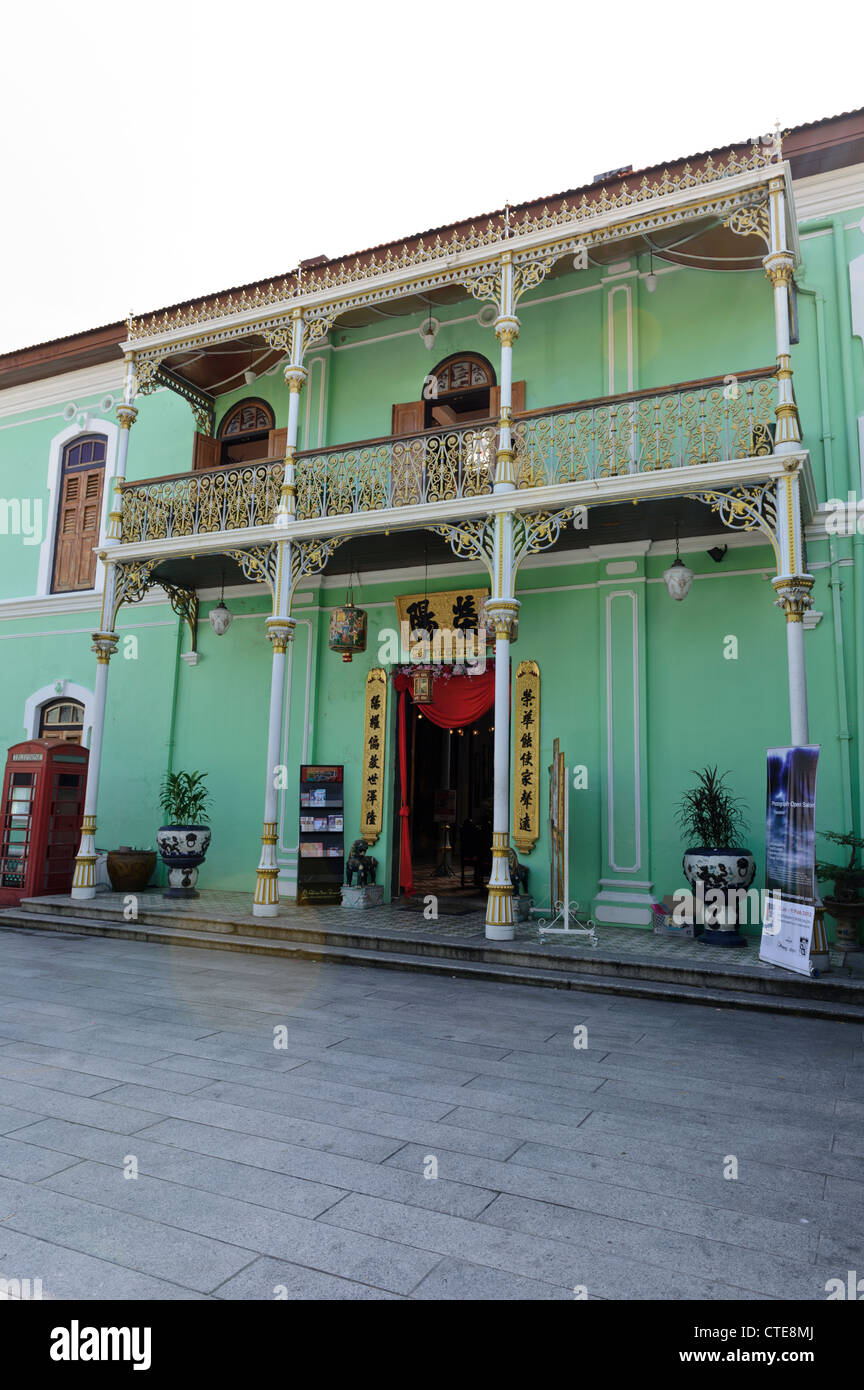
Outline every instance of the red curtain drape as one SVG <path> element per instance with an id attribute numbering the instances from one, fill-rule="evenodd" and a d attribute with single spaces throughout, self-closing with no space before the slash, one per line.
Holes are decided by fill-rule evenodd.
<path id="1" fill-rule="evenodd" d="M 460 728 L 473 723 L 487 712 L 494 705 L 494 666 L 490 665 L 480 674 L 473 676 L 452 676 L 448 679 L 434 679 L 433 684 L 433 701 L 422 706 L 423 715 L 439 727 L 450 729 Z M 393 679 L 404 681 L 409 688 L 412 677 L 399 674 Z"/>
<path id="2" fill-rule="evenodd" d="M 439 727 L 451 729 L 463 727 L 474 722 L 487 712 L 494 705 L 494 666 L 489 666 L 483 673 L 473 676 L 452 676 L 448 679 L 438 679 L 433 682 L 433 701 L 423 705 L 423 715 Z M 412 678 L 408 673 L 396 672 L 393 678 L 394 689 L 398 692 L 398 715 L 397 720 L 400 781 L 400 886 L 406 894 L 411 895 L 414 889 L 409 820 L 411 808 L 408 803 L 406 709 Z"/>

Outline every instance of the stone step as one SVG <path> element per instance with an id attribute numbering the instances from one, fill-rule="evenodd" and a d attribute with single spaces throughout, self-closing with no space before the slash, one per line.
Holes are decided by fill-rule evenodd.
<path id="1" fill-rule="evenodd" d="M 177 913 L 141 904 L 135 925 L 161 927 L 210 936 L 221 935 L 353 949 L 377 954 L 393 952 L 474 964 L 482 963 L 565 972 L 577 970 L 580 975 L 616 976 L 779 997 L 802 997 L 864 1005 L 864 978 L 841 978 L 836 973 L 823 979 L 806 979 L 783 971 L 769 972 L 757 967 L 725 970 L 726 951 L 705 946 L 705 963 L 688 957 L 679 961 L 605 953 L 602 945 L 577 956 L 546 951 L 538 944 L 526 949 L 525 943 L 469 942 L 406 930 L 405 934 L 378 935 L 374 930 L 374 913 L 346 914 L 346 926 L 318 928 L 293 921 L 290 915 L 241 921 L 195 915 L 195 903 L 188 904 L 179 922 Z M 63 916 L 75 921 L 122 923 L 115 905 L 102 904 L 98 898 L 86 903 L 35 898 L 25 900 L 18 909 L 32 923 L 33 917 Z M 8 914 L 0 910 L 0 920 Z"/>
<path id="2" fill-rule="evenodd" d="M 288 959 L 365 966 L 513 984 L 522 984 L 727 1008 L 738 1008 L 864 1024 L 864 1003 L 852 996 L 863 992 L 838 980 L 831 998 L 820 998 L 801 988 L 814 982 L 788 980 L 765 982 L 787 986 L 787 993 L 760 992 L 719 984 L 710 970 L 695 984 L 682 979 L 664 980 L 636 973 L 660 968 L 627 962 L 628 974 L 618 968 L 620 962 L 606 962 L 606 971 L 599 970 L 602 962 L 591 960 L 594 971 L 585 970 L 585 960 L 555 960 L 555 968 L 548 968 L 544 957 L 501 958 L 505 953 L 481 947 L 472 960 L 452 955 L 446 943 L 431 943 L 438 949 L 429 954 L 429 942 L 391 941 L 359 945 L 355 937 L 333 940 L 338 934 L 304 932 L 306 936 L 318 935 L 323 941 L 299 940 L 302 929 L 280 931 L 278 936 L 253 936 L 242 930 L 188 930 L 186 926 L 123 922 L 115 919 L 98 921 L 73 912 L 56 912 L 11 909 L 0 911 L 0 930 L 44 930 L 72 936 L 95 936 L 170 945 L 236 951 Z"/>

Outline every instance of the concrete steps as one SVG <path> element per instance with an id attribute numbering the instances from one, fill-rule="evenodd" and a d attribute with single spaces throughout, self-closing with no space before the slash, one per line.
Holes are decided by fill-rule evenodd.
<path id="1" fill-rule="evenodd" d="M 705 964 L 689 959 L 680 962 L 604 956 L 601 948 L 577 957 L 545 951 L 542 946 L 524 943 L 473 942 L 412 932 L 398 935 L 376 935 L 364 913 L 363 924 L 323 930 L 290 922 L 290 918 L 239 922 L 177 914 L 146 907 L 135 922 L 126 922 L 96 903 L 59 904 L 32 899 L 19 907 L 0 911 L 0 929 L 49 931 L 80 936 L 91 935 L 177 946 L 239 951 L 278 958 L 337 963 L 593 992 L 724 1007 L 742 1008 L 864 1023 L 864 980 L 830 976 L 814 981 L 777 971 L 769 975 L 759 969 L 725 970 L 715 950 Z"/>

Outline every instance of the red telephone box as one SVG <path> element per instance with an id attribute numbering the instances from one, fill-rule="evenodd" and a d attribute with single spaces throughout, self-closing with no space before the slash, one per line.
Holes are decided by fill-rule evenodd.
<path id="1" fill-rule="evenodd" d="M 70 893 L 84 810 L 89 750 L 76 744 L 54 740 L 33 740 L 13 745 L 8 751 L 2 794 L 2 824 L 0 828 L 0 906 L 16 905 L 25 897 Z"/>

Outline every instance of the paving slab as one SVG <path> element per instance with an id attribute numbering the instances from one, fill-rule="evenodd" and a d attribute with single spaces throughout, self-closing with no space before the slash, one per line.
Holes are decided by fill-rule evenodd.
<path id="1" fill-rule="evenodd" d="M 414 974 L 209 949 L 166 951 L 146 941 L 0 929 L 0 1277 L 42 1277 L 46 1298 L 283 1300 L 563 1301 L 584 1285 L 588 1299 L 738 1300 L 825 1299 L 827 1280 L 864 1267 L 864 1027 L 859 1023 L 629 996 L 553 990 L 487 979 Z M 587 1026 L 588 1048 L 573 1048 L 573 1027 Z M 722 1177 L 729 1155 L 738 1160 L 737 1180 Z M 286 1047 L 273 1048 L 276 1026 L 285 1028 Z M 139 1176 L 123 1177 L 132 1156 Z"/>

